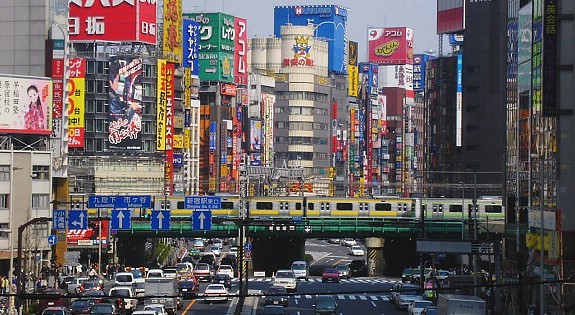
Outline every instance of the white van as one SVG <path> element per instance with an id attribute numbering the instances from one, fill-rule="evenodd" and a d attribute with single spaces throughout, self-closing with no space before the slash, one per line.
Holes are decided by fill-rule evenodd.
<path id="1" fill-rule="evenodd" d="M 148 274 L 147 272 L 147 276 L 148 278 L 161 277 L 159 278 L 164 277 L 164 271 L 161 269 L 149 269 Z"/>
<path id="2" fill-rule="evenodd" d="M 309 279 L 309 266 L 307 262 L 305 261 L 294 261 L 291 266 L 291 269 L 294 273 L 297 279 L 305 279 L 307 282 Z"/>
<path id="3" fill-rule="evenodd" d="M 116 286 L 130 286 L 134 285 L 135 281 L 134 276 L 131 272 L 117 272 L 114 278 L 114 282 Z"/>

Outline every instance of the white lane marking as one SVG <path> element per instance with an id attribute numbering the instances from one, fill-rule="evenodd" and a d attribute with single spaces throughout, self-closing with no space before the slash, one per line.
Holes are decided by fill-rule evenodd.
<path id="1" fill-rule="evenodd" d="M 311 299 L 313 297 L 310 295 L 305 295 L 306 300 L 307 299 Z"/>
<path id="2" fill-rule="evenodd" d="M 356 297 L 352 295 L 351 295 L 348 297 L 352 300 L 356 300 Z"/>
<path id="3" fill-rule="evenodd" d="M 345 299 L 345 296 L 341 295 L 336 296 L 339 297 L 337 298 L 341 300 Z"/>
<path id="4" fill-rule="evenodd" d="M 373 301 L 377 301 L 379 299 L 375 296 L 370 296 L 370 297 Z"/>
<path id="5" fill-rule="evenodd" d="M 375 307 L 377 308 L 377 306 L 372 300 L 371 304 Z"/>
<path id="6" fill-rule="evenodd" d="M 367 300 L 367 297 L 362 295 L 358 297 L 361 298 L 359 299 L 364 301 Z"/>

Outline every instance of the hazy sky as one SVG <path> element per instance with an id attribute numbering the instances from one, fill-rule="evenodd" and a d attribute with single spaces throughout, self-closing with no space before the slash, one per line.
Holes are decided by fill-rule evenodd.
<path id="1" fill-rule="evenodd" d="M 366 61 L 367 27 L 409 27 L 414 29 L 415 47 L 415 53 L 420 53 L 430 49 L 438 51 L 438 37 L 436 33 L 436 0 L 349 0 L 345 1 L 303 0 L 183 0 L 183 6 L 184 12 L 223 12 L 236 16 L 246 18 L 248 22 L 248 37 L 266 37 L 273 34 L 273 6 L 294 5 L 319 5 L 326 4 L 339 5 L 350 9 L 348 16 L 348 39 L 359 42 L 360 61 Z M 443 42 L 448 42 L 446 37 Z"/>

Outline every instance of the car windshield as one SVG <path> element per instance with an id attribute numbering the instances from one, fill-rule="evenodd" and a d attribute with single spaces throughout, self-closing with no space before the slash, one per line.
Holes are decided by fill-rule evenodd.
<path id="1" fill-rule="evenodd" d="M 229 275 L 225 274 L 217 274 L 215 277 L 215 279 L 220 280 L 225 280 L 230 279 Z"/>
<path id="2" fill-rule="evenodd" d="M 73 302 L 71 306 L 72 309 L 86 309 L 90 307 L 90 302 L 86 300 L 77 300 Z"/>
<path id="3" fill-rule="evenodd" d="M 163 313 L 162 310 L 162 308 L 158 306 L 146 306 L 145 305 L 144 310 L 152 310 L 157 312 L 158 313 Z"/>
<path id="4" fill-rule="evenodd" d="M 146 288 L 145 287 L 145 282 L 138 282 L 134 284 L 135 288 L 142 289 Z"/>
<path id="5" fill-rule="evenodd" d="M 321 297 L 317 299 L 316 304 L 316 308 L 335 308 L 335 301 L 331 298 L 325 297 Z"/>
<path id="6" fill-rule="evenodd" d="M 216 285 L 209 285 L 206 290 L 225 290 L 224 286 L 220 284 Z"/>
<path id="7" fill-rule="evenodd" d="M 208 270 L 208 268 L 209 268 L 207 264 L 199 264 L 197 265 L 196 266 L 196 270 Z"/>
<path id="8" fill-rule="evenodd" d="M 346 271 L 350 268 L 348 266 L 340 265 L 336 267 L 338 271 Z"/>
<path id="9" fill-rule="evenodd" d="M 294 278 L 294 276 L 293 272 L 289 272 L 285 271 L 286 272 L 278 272 L 276 275 L 277 278 Z"/>
<path id="10" fill-rule="evenodd" d="M 412 274 L 413 272 L 413 270 L 411 269 L 404 269 L 402 273 L 403 275 L 407 276 Z"/>
<path id="11" fill-rule="evenodd" d="M 332 268 L 326 268 L 324 271 L 324 273 L 338 273 L 338 271 L 336 269 Z"/>
<path id="12" fill-rule="evenodd" d="M 133 280 L 133 276 L 131 275 L 117 275 L 115 279 L 119 282 L 131 282 Z"/>
<path id="13" fill-rule="evenodd" d="M 45 315 L 62 315 L 65 313 L 61 310 L 44 310 L 42 314 Z"/>
<path id="14" fill-rule="evenodd" d="M 88 289 L 97 288 L 99 284 L 96 282 L 85 282 L 83 283 L 84 289 Z"/>
<path id="15" fill-rule="evenodd" d="M 293 264 L 292 267 L 293 270 L 302 270 L 306 269 L 306 268 L 305 264 Z"/>
<path id="16" fill-rule="evenodd" d="M 231 266 L 230 266 L 223 265 L 219 267 L 219 270 L 222 271 L 228 271 L 232 270 Z"/>
<path id="17" fill-rule="evenodd" d="M 142 278 L 143 276 L 141 271 L 136 269 L 129 271 L 133 274 L 134 278 Z"/>
<path id="18" fill-rule="evenodd" d="M 178 287 L 183 288 L 191 288 L 195 286 L 193 285 L 195 285 L 193 281 L 181 281 L 178 283 Z"/>
<path id="19" fill-rule="evenodd" d="M 111 314 L 113 313 L 113 309 L 112 305 L 108 304 L 97 304 L 92 307 L 91 312 L 93 314 Z"/>
<path id="20" fill-rule="evenodd" d="M 424 307 L 428 306 L 432 305 L 432 302 L 428 301 L 415 301 L 414 304 L 415 302 L 415 307 L 418 308 L 426 308 Z"/>
<path id="21" fill-rule="evenodd" d="M 130 296 L 130 291 L 127 289 L 115 289 L 110 292 L 110 296 L 131 297 Z"/>

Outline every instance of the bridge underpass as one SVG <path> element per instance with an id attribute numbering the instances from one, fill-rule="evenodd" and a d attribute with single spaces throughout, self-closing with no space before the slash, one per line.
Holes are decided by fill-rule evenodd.
<path id="1" fill-rule="evenodd" d="M 246 236 L 253 246 L 252 252 L 253 258 L 249 268 L 258 271 L 265 271 L 268 276 L 278 269 L 290 267 L 293 260 L 305 260 L 305 240 L 309 238 L 340 238 L 351 237 L 356 239 L 365 238 L 368 256 L 368 270 L 372 271 L 371 266 L 374 265 L 373 275 L 399 276 L 405 266 L 418 266 L 420 257 L 415 250 L 415 241 L 420 231 L 419 220 L 388 220 L 369 218 L 357 218 L 355 219 L 308 219 L 296 222 L 284 219 L 244 220 Z M 118 241 L 116 249 L 120 263 L 129 266 L 137 266 L 148 265 L 144 254 L 147 238 L 175 237 L 229 238 L 238 237 L 239 231 L 235 224 L 224 219 L 214 221 L 211 231 L 193 231 L 189 219 L 172 222 L 170 230 L 158 231 L 150 230 L 150 221 L 133 221 L 131 230 L 118 231 L 116 235 Z M 428 237 L 438 239 L 461 239 L 461 223 L 452 221 L 426 221 L 425 228 Z M 447 261 L 453 266 L 459 257 L 447 257 Z M 424 261 L 431 261 L 430 257 L 424 256 Z"/>

